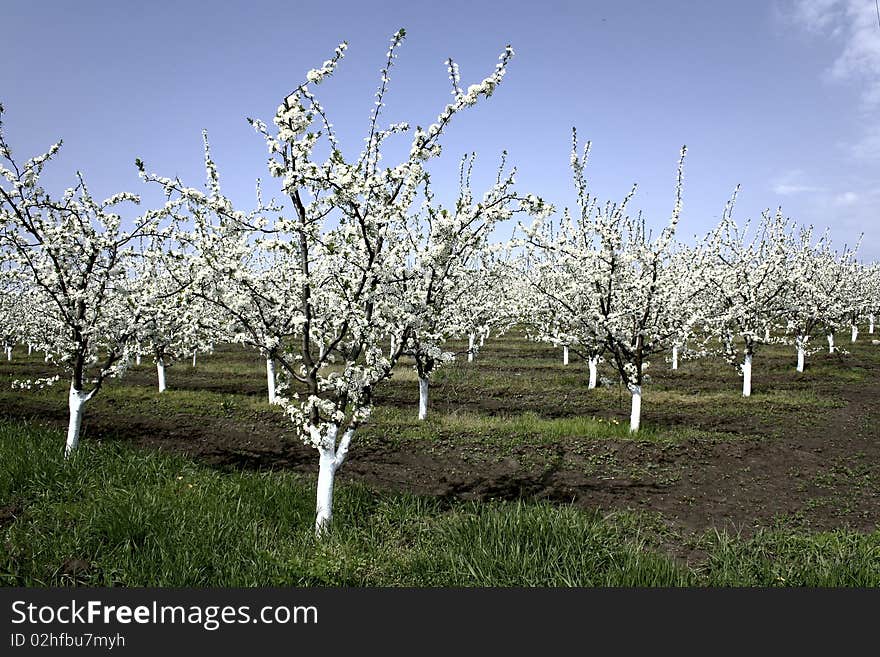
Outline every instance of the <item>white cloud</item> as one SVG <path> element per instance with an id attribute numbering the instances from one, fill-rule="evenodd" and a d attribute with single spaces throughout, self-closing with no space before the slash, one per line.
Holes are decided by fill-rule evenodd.
<path id="1" fill-rule="evenodd" d="M 804 185 L 777 184 L 772 187 L 773 193 L 780 195 L 791 195 L 803 193 L 822 191 L 820 188 Z"/>
<path id="2" fill-rule="evenodd" d="M 854 192 L 849 191 L 835 195 L 833 201 L 836 205 L 849 206 L 854 205 L 861 200 L 861 196 Z"/>
<path id="3" fill-rule="evenodd" d="M 795 0 L 791 14 L 794 21 L 811 32 L 828 35 L 840 44 L 841 48 L 836 58 L 829 68 L 828 73 L 832 79 L 857 83 L 862 86 L 860 93 L 864 109 L 869 110 L 880 107 L 880 24 L 875 3 L 870 0 Z"/>
<path id="4" fill-rule="evenodd" d="M 797 0 L 794 5 L 792 14 L 796 21 L 800 23 L 809 30 L 816 32 L 822 32 L 832 28 L 837 10 L 840 0 Z"/>
<path id="5" fill-rule="evenodd" d="M 777 178 L 771 186 L 772 191 L 777 195 L 788 196 L 805 193 L 813 193 L 825 191 L 823 188 L 814 186 L 803 182 L 804 172 L 798 168 L 784 173 Z"/>

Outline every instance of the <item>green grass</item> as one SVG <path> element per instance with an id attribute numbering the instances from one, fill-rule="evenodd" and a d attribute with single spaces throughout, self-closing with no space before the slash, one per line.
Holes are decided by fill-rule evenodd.
<path id="1" fill-rule="evenodd" d="M 699 431 L 683 427 L 647 427 L 636 433 L 630 433 L 628 421 L 622 421 L 614 417 L 577 417 L 545 418 L 533 411 L 511 414 L 491 415 L 465 410 L 442 414 L 430 414 L 426 421 L 419 421 L 411 411 L 385 407 L 377 410 L 373 417 L 374 422 L 360 431 L 359 440 L 381 440 L 386 443 L 397 443 L 451 440 L 461 446 L 481 445 L 487 448 L 522 446 L 543 446 L 564 441 L 568 444 L 578 440 L 601 440 L 605 439 L 628 440 L 669 444 L 697 438 L 706 439 L 743 439 L 741 434 Z"/>
<path id="2" fill-rule="evenodd" d="M 0 422 L 0 508 L 8 519 L 0 527 L 0 584 L 7 586 L 89 585 L 94 586 L 314 586 L 743 586 L 877 586 L 880 582 L 880 532 L 864 535 L 840 531 L 816 535 L 783 530 L 760 532 L 749 541 L 721 533 L 707 534 L 698 545 L 707 557 L 690 567 L 663 553 L 671 535 L 649 518 L 627 514 L 604 516 L 569 507 L 535 503 L 455 503 L 403 494 L 379 493 L 358 485 L 338 484 L 333 532 L 320 541 L 313 537 L 314 479 L 289 472 L 220 472 L 172 454 L 134 449 L 121 443 L 84 442 L 74 459 L 66 463 L 61 455 L 62 433 L 18 422 Z"/>

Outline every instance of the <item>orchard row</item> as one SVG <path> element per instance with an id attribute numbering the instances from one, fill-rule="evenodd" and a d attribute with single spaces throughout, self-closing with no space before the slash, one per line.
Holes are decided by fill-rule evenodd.
<path id="1" fill-rule="evenodd" d="M 632 394 L 631 431 L 638 431 L 644 374 L 652 356 L 671 352 L 674 368 L 680 358 L 719 355 L 742 369 L 744 395 L 750 395 L 752 360 L 760 345 L 781 340 L 796 346 L 799 371 L 819 338 L 851 325 L 855 341 L 859 322 L 880 312 L 880 268 L 858 262 L 855 250 L 834 251 L 827 233 L 818 237 L 777 213 L 765 213 L 755 228 L 736 225 L 732 198 L 718 227 L 693 246 L 674 238 L 682 206 L 684 147 L 681 153 L 670 219 L 656 237 L 627 209 L 636 189 L 620 202 L 601 202 L 590 194 L 584 172 L 590 144 L 581 149 L 574 133 L 571 160 L 577 204 L 559 213 L 541 197 L 520 191 L 503 157 L 494 184 L 478 192 L 472 188 L 473 155 L 461 159 L 458 196 L 447 205 L 436 199 L 427 165 L 441 155 L 441 139 L 456 115 L 496 91 L 514 51 L 506 47 L 493 71 L 480 82 L 463 88 L 455 62 L 448 60 L 451 99 L 430 127 L 381 123 L 390 73 L 405 34 L 402 29 L 391 39 L 362 150 L 353 158 L 344 153 L 315 89 L 331 76 L 347 50 L 344 43 L 282 100 L 271 124 L 248 119 L 269 150 L 268 169 L 284 202 L 264 201 L 259 182 L 254 207 L 242 211 L 225 194 L 205 135 L 206 186 L 200 189 L 150 172 L 139 158 L 135 163 L 145 184 L 161 187 L 166 203 L 137 213 L 138 196 L 124 192 L 102 201 L 93 197 L 82 177 L 58 196 L 40 186 L 41 174 L 61 144 L 23 163 L 15 159 L 0 126 L 0 328 L 5 345 L 27 344 L 43 353 L 59 375 L 48 379 L 16 382 L 24 388 L 68 382 L 70 419 L 65 454 L 76 451 L 85 405 L 103 386 L 145 355 L 154 358 L 162 391 L 167 361 L 192 355 L 222 341 L 251 347 L 265 357 L 269 402 L 282 405 L 302 438 L 319 451 L 316 531 L 330 524 L 334 478 L 359 427 L 369 420 L 374 394 L 404 356 L 414 359 L 420 386 L 419 418 L 426 418 L 432 374 L 456 356 L 447 346 L 451 339 L 468 338 L 470 360 L 487 334 L 523 325 L 532 337 L 580 354 L 590 367 L 590 387 L 596 386 L 599 359 L 611 363 Z M 394 139 L 409 139 L 408 156 L 395 165 L 382 164 L 383 144 Z M 497 242 L 493 230 L 510 219 L 519 222 L 512 241 Z"/>

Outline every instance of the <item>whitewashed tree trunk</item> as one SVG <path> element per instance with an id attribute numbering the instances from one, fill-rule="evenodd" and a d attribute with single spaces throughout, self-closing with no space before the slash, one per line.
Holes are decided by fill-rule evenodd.
<path id="1" fill-rule="evenodd" d="M 628 386 L 632 396 L 632 401 L 629 433 L 634 433 L 638 431 L 640 426 L 641 403 L 642 399 L 642 390 L 641 386 L 633 385 L 632 384 Z"/>
<path id="2" fill-rule="evenodd" d="M 480 347 L 484 346 L 486 337 L 486 335 L 485 333 L 481 333 L 480 338 Z"/>
<path id="3" fill-rule="evenodd" d="M 851 327 L 851 342 L 854 343 L 857 341 L 858 333 L 859 333 L 858 326 L 854 324 Z"/>
<path id="4" fill-rule="evenodd" d="M 598 357 L 595 356 L 590 358 L 588 362 L 589 370 L 589 378 L 588 389 L 595 389 L 597 386 L 597 373 Z"/>
<path id="5" fill-rule="evenodd" d="M 829 347 L 829 353 L 834 353 L 834 335 L 832 334 L 828 334 L 827 339 Z"/>
<path id="6" fill-rule="evenodd" d="M 266 359 L 267 384 L 269 404 L 273 405 L 277 403 L 276 388 L 276 380 L 274 360 L 271 356 Z"/>
<path id="7" fill-rule="evenodd" d="M 69 458 L 74 453 L 78 446 L 83 414 L 85 405 L 90 397 L 90 395 L 80 390 L 76 390 L 72 382 L 69 393 L 69 422 L 64 454 L 65 458 Z"/>
<path id="8" fill-rule="evenodd" d="M 391 334 L 390 339 L 390 353 L 393 354 L 396 350 L 396 343 L 395 336 Z"/>
<path id="9" fill-rule="evenodd" d="M 805 350 L 804 345 L 800 342 L 798 342 L 797 347 L 797 368 L 796 368 L 798 372 L 804 372 L 805 362 Z"/>
<path id="10" fill-rule="evenodd" d="M 32 345 L 30 344 L 28 344 L 28 356 L 32 355 L 33 349 Z"/>
<path id="11" fill-rule="evenodd" d="M 165 365 L 164 360 L 160 358 L 157 361 L 158 387 L 160 393 L 166 390 Z"/>
<path id="12" fill-rule="evenodd" d="M 194 368 L 196 367 L 197 359 L 197 350 L 195 350 L 193 351 L 192 362 L 192 367 Z"/>
<path id="13" fill-rule="evenodd" d="M 874 329 L 875 317 L 872 313 L 870 316 L 869 314 L 869 333 L 872 334 L 874 333 Z"/>
<path id="14" fill-rule="evenodd" d="M 6 348 L 7 360 L 10 361 L 12 360 L 12 346 L 7 344 Z"/>
<path id="15" fill-rule="evenodd" d="M 335 449 L 322 447 L 319 450 L 319 472 L 317 484 L 315 534 L 320 535 L 329 529 L 332 518 L 334 483 L 336 470 L 335 463 Z M 336 430 L 333 428 L 334 440 Z"/>
<path id="16" fill-rule="evenodd" d="M 418 420 L 425 420 L 427 416 L 428 406 L 429 383 L 429 379 L 425 377 L 419 377 L 419 411 Z"/>
<path id="17" fill-rule="evenodd" d="M 563 365 L 568 365 L 569 363 L 569 350 L 568 346 L 563 345 Z"/>
<path id="18" fill-rule="evenodd" d="M 136 355 L 136 365 L 139 366 L 141 365 L 141 355 L 142 354 L 138 353 Z"/>
<path id="19" fill-rule="evenodd" d="M 766 327 L 765 330 L 764 342 L 769 342 L 771 336 L 770 335 L 770 331 L 769 327 Z"/>
<path id="20" fill-rule="evenodd" d="M 351 440 L 354 434 L 354 430 L 350 429 L 345 432 L 337 448 L 335 443 L 338 430 L 338 426 L 334 425 L 328 429 L 326 437 L 320 441 L 318 449 L 319 453 L 319 470 L 316 499 L 316 510 L 315 533 L 320 536 L 329 529 L 332 518 L 334 482 L 336 471 L 344 462 L 347 455 Z M 310 430 L 315 438 L 318 429 L 313 426 Z"/>
<path id="21" fill-rule="evenodd" d="M 672 352 L 672 365 L 671 370 L 678 370 L 678 345 L 673 345 Z"/>
<path id="22" fill-rule="evenodd" d="M 742 395 L 748 398 L 751 394 L 752 354 L 745 354 L 744 361 L 742 366 L 743 382 Z"/>
<path id="23" fill-rule="evenodd" d="M 475 336 L 472 332 L 469 336 L 468 360 L 468 362 L 472 362 L 474 358 L 474 350 Z"/>

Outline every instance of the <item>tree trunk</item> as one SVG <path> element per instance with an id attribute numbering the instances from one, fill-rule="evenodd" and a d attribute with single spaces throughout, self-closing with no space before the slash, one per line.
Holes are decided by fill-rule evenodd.
<path id="1" fill-rule="evenodd" d="M 76 450 L 78 446 L 83 413 L 86 402 L 89 398 L 89 395 L 80 390 L 76 390 L 72 382 L 69 393 L 69 422 L 64 454 L 65 458 L 69 458 Z"/>
<path id="2" fill-rule="evenodd" d="M 166 389 L 165 364 L 163 359 L 159 358 L 157 361 L 158 387 L 160 393 L 165 391 Z"/>
<path id="3" fill-rule="evenodd" d="M 853 324 L 851 327 L 851 341 L 852 343 L 856 343 L 858 335 L 859 330 L 857 325 Z"/>
<path id="4" fill-rule="evenodd" d="M 745 354 L 744 361 L 742 366 L 743 382 L 742 395 L 748 398 L 751 394 L 752 357 L 752 354 Z"/>
<path id="5" fill-rule="evenodd" d="M 141 365 L 141 354 L 138 352 L 136 355 L 136 365 L 139 366 Z"/>
<path id="6" fill-rule="evenodd" d="M 270 405 L 274 405 L 277 401 L 276 390 L 276 381 L 274 359 L 271 357 L 267 357 L 266 362 L 268 397 Z"/>
<path id="7" fill-rule="evenodd" d="M 469 336 L 468 360 L 468 362 L 472 362 L 474 358 L 474 350 L 475 336 L 472 332 Z"/>
<path id="8" fill-rule="evenodd" d="M 771 336 L 770 335 L 770 331 L 769 327 L 766 327 L 765 330 L 764 342 L 769 342 Z"/>
<path id="9" fill-rule="evenodd" d="M 196 367 L 197 359 L 197 350 L 195 350 L 193 351 L 192 362 L 192 367 L 194 368 Z"/>
<path id="10" fill-rule="evenodd" d="M 874 327 L 875 317 L 872 313 L 870 316 L 869 314 L 869 333 L 872 334 L 874 333 Z"/>
<path id="11" fill-rule="evenodd" d="M 829 347 L 829 353 L 832 354 L 834 353 L 834 337 L 833 333 L 829 333 L 828 335 L 827 333 L 827 339 Z"/>
<path id="12" fill-rule="evenodd" d="M 804 345 L 800 342 L 798 342 L 797 347 L 797 368 L 796 368 L 798 372 L 804 372 L 805 362 L 805 350 Z"/>
<path id="13" fill-rule="evenodd" d="M 563 365 L 568 365 L 569 363 L 569 349 L 567 345 L 563 345 Z"/>
<path id="14" fill-rule="evenodd" d="M 599 357 L 595 356 L 590 358 L 588 362 L 589 370 L 589 378 L 588 389 L 595 389 L 597 385 L 597 370 L 598 358 Z"/>
<path id="15" fill-rule="evenodd" d="M 32 354 L 33 348 L 31 344 L 28 344 L 28 356 L 30 356 Z"/>
<path id="16" fill-rule="evenodd" d="M 354 434 L 354 429 L 348 429 L 344 434 L 337 448 L 335 442 L 339 426 L 333 425 L 329 428 L 326 438 L 320 441 L 318 448 L 319 452 L 319 470 L 316 499 L 316 511 L 315 532 L 317 536 L 321 536 L 329 529 L 332 518 L 334 482 L 336 472 L 345 460 L 351 440 Z M 317 428 L 312 428 L 313 435 Z"/>
<path id="17" fill-rule="evenodd" d="M 7 358 L 8 361 L 12 361 L 12 346 L 10 345 L 6 345 L 5 350 L 6 350 Z"/>
<path id="18" fill-rule="evenodd" d="M 672 352 L 672 365 L 671 370 L 678 370 L 678 345 L 673 345 Z"/>
<path id="19" fill-rule="evenodd" d="M 315 533 L 319 536 L 328 530 L 332 519 L 334 483 L 336 470 L 335 457 L 335 449 L 324 447 L 319 447 L 319 472 L 317 484 Z M 334 428 L 332 437 L 335 441 L 336 428 Z"/>
<path id="20" fill-rule="evenodd" d="M 428 404 L 429 383 L 429 379 L 425 377 L 419 377 L 419 411 L 418 420 L 425 420 L 427 416 Z"/>
<path id="21" fill-rule="evenodd" d="M 628 388 L 632 396 L 632 402 L 629 433 L 634 433 L 638 431 L 640 426 L 641 403 L 642 395 L 642 389 L 640 385 L 629 384 Z"/>

